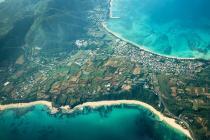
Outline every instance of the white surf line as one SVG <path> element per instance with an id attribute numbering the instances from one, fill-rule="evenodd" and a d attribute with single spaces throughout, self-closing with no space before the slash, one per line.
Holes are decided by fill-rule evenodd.
<path id="1" fill-rule="evenodd" d="M 132 100 L 115 100 L 113 101 L 105 101 L 91 102 L 87 102 L 77 106 L 73 108 L 73 109 L 69 111 L 72 112 L 75 110 L 81 110 L 85 107 L 97 108 L 103 106 L 121 105 L 125 104 L 130 105 L 142 106 L 153 113 L 157 116 L 159 117 L 160 121 L 162 121 L 166 123 L 173 128 L 181 132 L 191 139 L 192 139 L 192 137 L 188 129 L 183 128 L 182 126 L 177 123 L 175 119 L 164 116 L 161 112 L 157 111 L 155 108 L 150 105 L 140 101 Z"/>
<path id="2" fill-rule="evenodd" d="M 109 8 L 109 18 L 114 19 L 119 19 L 121 17 L 119 17 L 115 16 L 117 17 L 113 16 L 112 8 L 113 6 L 113 0 L 110 0 L 109 3 L 110 7 Z"/>
<path id="3" fill-rule="evenodd" d="M 176 57 L 172 56 L 159 54 L 151 51 L 145 48 L 145 46 L 142 46 L 136 43 L 131 41 L 124 38 L 120 35 L 118 33 L 114 32 L 109 29 L 108 28 L 105 24 L 106 23 L 102 23 L 103 27 L 110 33 L 117 37 L 117 38 L 122 39 L 122 40 L 131 44 L 138 47 L 143 50 L 148 52 L 159 56 L 163 56 L 169 58 L 177 59 L 182 60 L 195 60 L 200 58 L 188 58 L 186 57 L 187 58 L 183 57 L 185 58 L 180 57 Z M 115 0 L 110 0 L 109 5 L 110 5 L 109 10 L 109 17 L 112 19 L 118 19 L 121 17 L 113 17 L 112 11 L 113 1 Z"/>
<path id="4" fill-rule="evenodd" d="M 53 107 L 52 103 L 48 101 L 44 101 L 40 100 L 41 101 L 37 101 L 26 103 L 17 103 L 2 105 L 0 105 L 0 111 L 2 111 L 8 109 L 22 108 L 26 108 L 31 107 L 37 105 L 44 105 L 48 107 L 50 109 L 52 114 L 57 113 L 58 111 L 58 109 L 54 107 Z"/>
<path id="5" fill-rule="evenodd" d="M 141 45 L 138 44 L 127 39 L 126 39 L 119 34 L 113 31 L 108 28 L 105 22 L 103 22 L 102 25 L 105 29 L 105 30 L 114 36 L 126 42 L 139 48 L 142 50 L 158 56 L 163 57 L 174 59 L 181 60 L 195 60 L 200 58 L 187 58 L 177 57 L 165 55 L 159 54 L 151 51 L 146 48 L 145 46 Z"/>
<path id="6" fill-rule="evenodd" d="M 124 105 L 122 104 L 141 106 L 147 109 L 153 113 L 157 116 L 158 116 L 160 121 L 162 121 L 166 123 L 173 128 L 181 132 L 191 139 L 193 139 L 189 131 L 177 123 L 175 119 L 164 116 L 161 112 L 157 111 L 155 108 L 150 105 L 140 101 L 132 100 L 116 100 L 112 101 L 106 101 L 88 102 L 84 103 L 77 106 L 76 106 L 72 109 L 68 106 L 63 106 L 59 108 L 65 113 L 72 113 L 76 110 L 83 110 L 84 107 L 90 107 L 94 109 L 100 107 L 105 106 L 120 105 Z M 22 108 L 31 107 L 37 105 L 44 105 L 48 107 L 51 111 L 51 113 L 56 113 L 58 112 L 58 108 L 53 107 L 51 102 L 47 101 L 33 101 L 35 102 L 24 103 L 20 103 L 4 105 L 0 105 L 0 110 L 13 109 L 18 108 Z"/>

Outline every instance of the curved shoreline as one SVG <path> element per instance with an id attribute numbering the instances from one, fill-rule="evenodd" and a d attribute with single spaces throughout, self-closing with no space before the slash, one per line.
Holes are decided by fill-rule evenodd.
<path id="1" fill-rule="evenodd" d="M 26 103 L 17 103 L 4 105 L 0 105 L 0 111 L 6 110 L 9 109 L 24 108 L 32 107 L 33 106 L 38 105 L 42 105 L 47 106 L 50 110 L 52 114 L 57 113 L 58 111 L 58 109 L 54 107 L 53 108 L 52 102 L 46 101 L 39 100 L 41 101 L 37 101 Z"/>
<path id="2" fill-rule="evenodd" d="M 144 51 L 152 54 L 155 55 L 162 57 L 173 59 L 182 60 L 194 60 L 203 59 L 201 58 L 187 58 L 177 57 L 165 55 L 156 53 L 149 50 L 143 46 L 131 41 L 127 39 L 126 39 L 119 34 L 115 32 L 110 30 L 107 26 L 105 22 L 103 22 L 102 25 L 105 30 L 114 36 L 130 44 L 135 46 Z"/>
<path id="3" fill-rule="evenodd" d="M 172 127 L 181 132 L 191 139 L 193 139 L 190 133 L 190 131 L 184 128 L 180 125 L 178 123 L 177 124 L 175 119 L 164 116 L 161 112 L 157 111 L 155 108 L 150 105 L 140 101 L 134 100 L 116 100 L 112 101 L 102 101 L 92 102 L 88 102 L 78 105 L 71 109 L 69 106 L 62 106 L 59 108 L 66 113 L 72 113 L 76 110 L 81 110 L 85 107 L 90 107 L 94 109 L 102 106 L 106 106 L 121 105 L 125 104 L 130 105 L 132 105 L 141 106 L 155 114 L 160 120 Z M 52 103 L 48 101 L 33 101 L 35 102 L 25 103 L 21 103 L 4 105 L 0 105 L 0 111 L 7 110 L 7 109 L 24 108 L 31 107 L 37 105 L 44 105 L 48 107 L 51 111 L 52 115 L 53 114 L 58 112 L 58 108 L 53 107 Z"/>
<path id="4" fill-rule="evenodd" d="M 105 23 L 102 23 L 102 25 L 105 29 L 106 30 L 114 36 L 126 42 L 139 48 L 142 50 L 155 55 L 168 58 L 180 60 L 191 60 L 204 59 L 202 58 L 198 58 L 178 57 L 166 55 L 157 53 L 154 52 L 149 50 L 143 46 L 136 43 L 127 39 L 126 39 L 120 35 L 120 34 L 110 30 L 106 25 Z M 112 7 L 113 3 L 112 5 L 113 0 L 110 0 L 109 3 L 110 7 L 109 8 L 109 17 L 110 19 L 121 18 L 119 17 L 113 17 L 112 14 Z M 204 60 L 206 60 L 205 58 Z"/>

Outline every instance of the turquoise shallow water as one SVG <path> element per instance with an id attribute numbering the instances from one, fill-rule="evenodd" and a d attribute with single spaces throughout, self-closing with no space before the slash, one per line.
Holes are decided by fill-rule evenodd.
<path id="1" fill-rule="evenodd" d="M 209 13 L 210 5 L 210 0 L 113 0 L 111 10 L 114 17 L 121 17 L 118 19 L 111 19 L 107 21 L 108 28 L 117 33 L 122 37 L 138 44 L 144 46 L 144 48 L 158 54 L 176 57 L 187 58 L 199 58 L 210 59 L 210 11 Z"/>
<path id="2" fill-rule="evenodd" d="M 147 110 L 143 108 L 138 109 L 135 107 L 106 107 L 108 108 L 103 107 L 99 109 L 95 110 L 89 109 L 87 108 L 82 111 L 84 112 L 76 112 L 70 115 L 66 115 L 61 113 L 54 115 L 50 115 L 46 107 L 39 105 L 31 108 L 25 109 L 5 110 L 7 111 L 0 112 L 0 139 L 3 140 L 69 140 L 115 140 L 117 139 L 124 140 L 185 140 L 186 138 L 183 134 L 166 125 L 158 120 L 152 113 Z"/>

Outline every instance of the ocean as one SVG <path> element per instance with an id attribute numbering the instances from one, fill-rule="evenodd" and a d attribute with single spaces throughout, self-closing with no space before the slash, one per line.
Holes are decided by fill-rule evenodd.
<path id="1" fill-rule="evenodd" d="M 58 113 L 53 115 L 49 113 L 48 108 L 42 105 L 38 105 L 29 108 L 15 109 L 11 109 L 5 110 L 0 112 L 0 139 L 3 140 L 118 140 L 116 139 L 123 140 L 186 140 L 187 138 L 184 134 L 162 122 L 152 113 L 143 107 L 139 107 L 124 105 L 117 106 L 101 107 L 97 109 L 92 109 L 88 107 L 85 108 L 81 111 L 76 111 L 70 114 Z"/>
<path id="2" fill-rule="evenodd" d="M 114 32 L 120 35 L 121 37 L 143 46 L 143 48 L 155 53 L 163 55 L 172 57 L 187 58 L 197 58 L 210 59 L 210 11 L 209 13 L 210 5 L 210 0 L 144 0 L 112 0 L 112 4 L 111 11 L 113 17 L 119 17 L 121 18 L 108 19 L 107 24 L 108 28 Z"/>

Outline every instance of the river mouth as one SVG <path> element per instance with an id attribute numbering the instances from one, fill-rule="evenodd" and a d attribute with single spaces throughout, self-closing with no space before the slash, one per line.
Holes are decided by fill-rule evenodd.
<path id="1" fill-rule="evenodd" d="M 111 18 L 107 22 L 107 27 L 114 32 L 120 35 L 121 37 L 131 41 L 140 45 L 145 49 L 158 54 L 171 57 L 186 58 L 201 58 L 209 60 L 210 58 L 210 13 L 207 11 L 210 7 L 210 1 L 206 0 L 184 0 L 186 1 L 178 0 L 116 0 L 112 0 L 110 10 L 111 14 Z"/>

